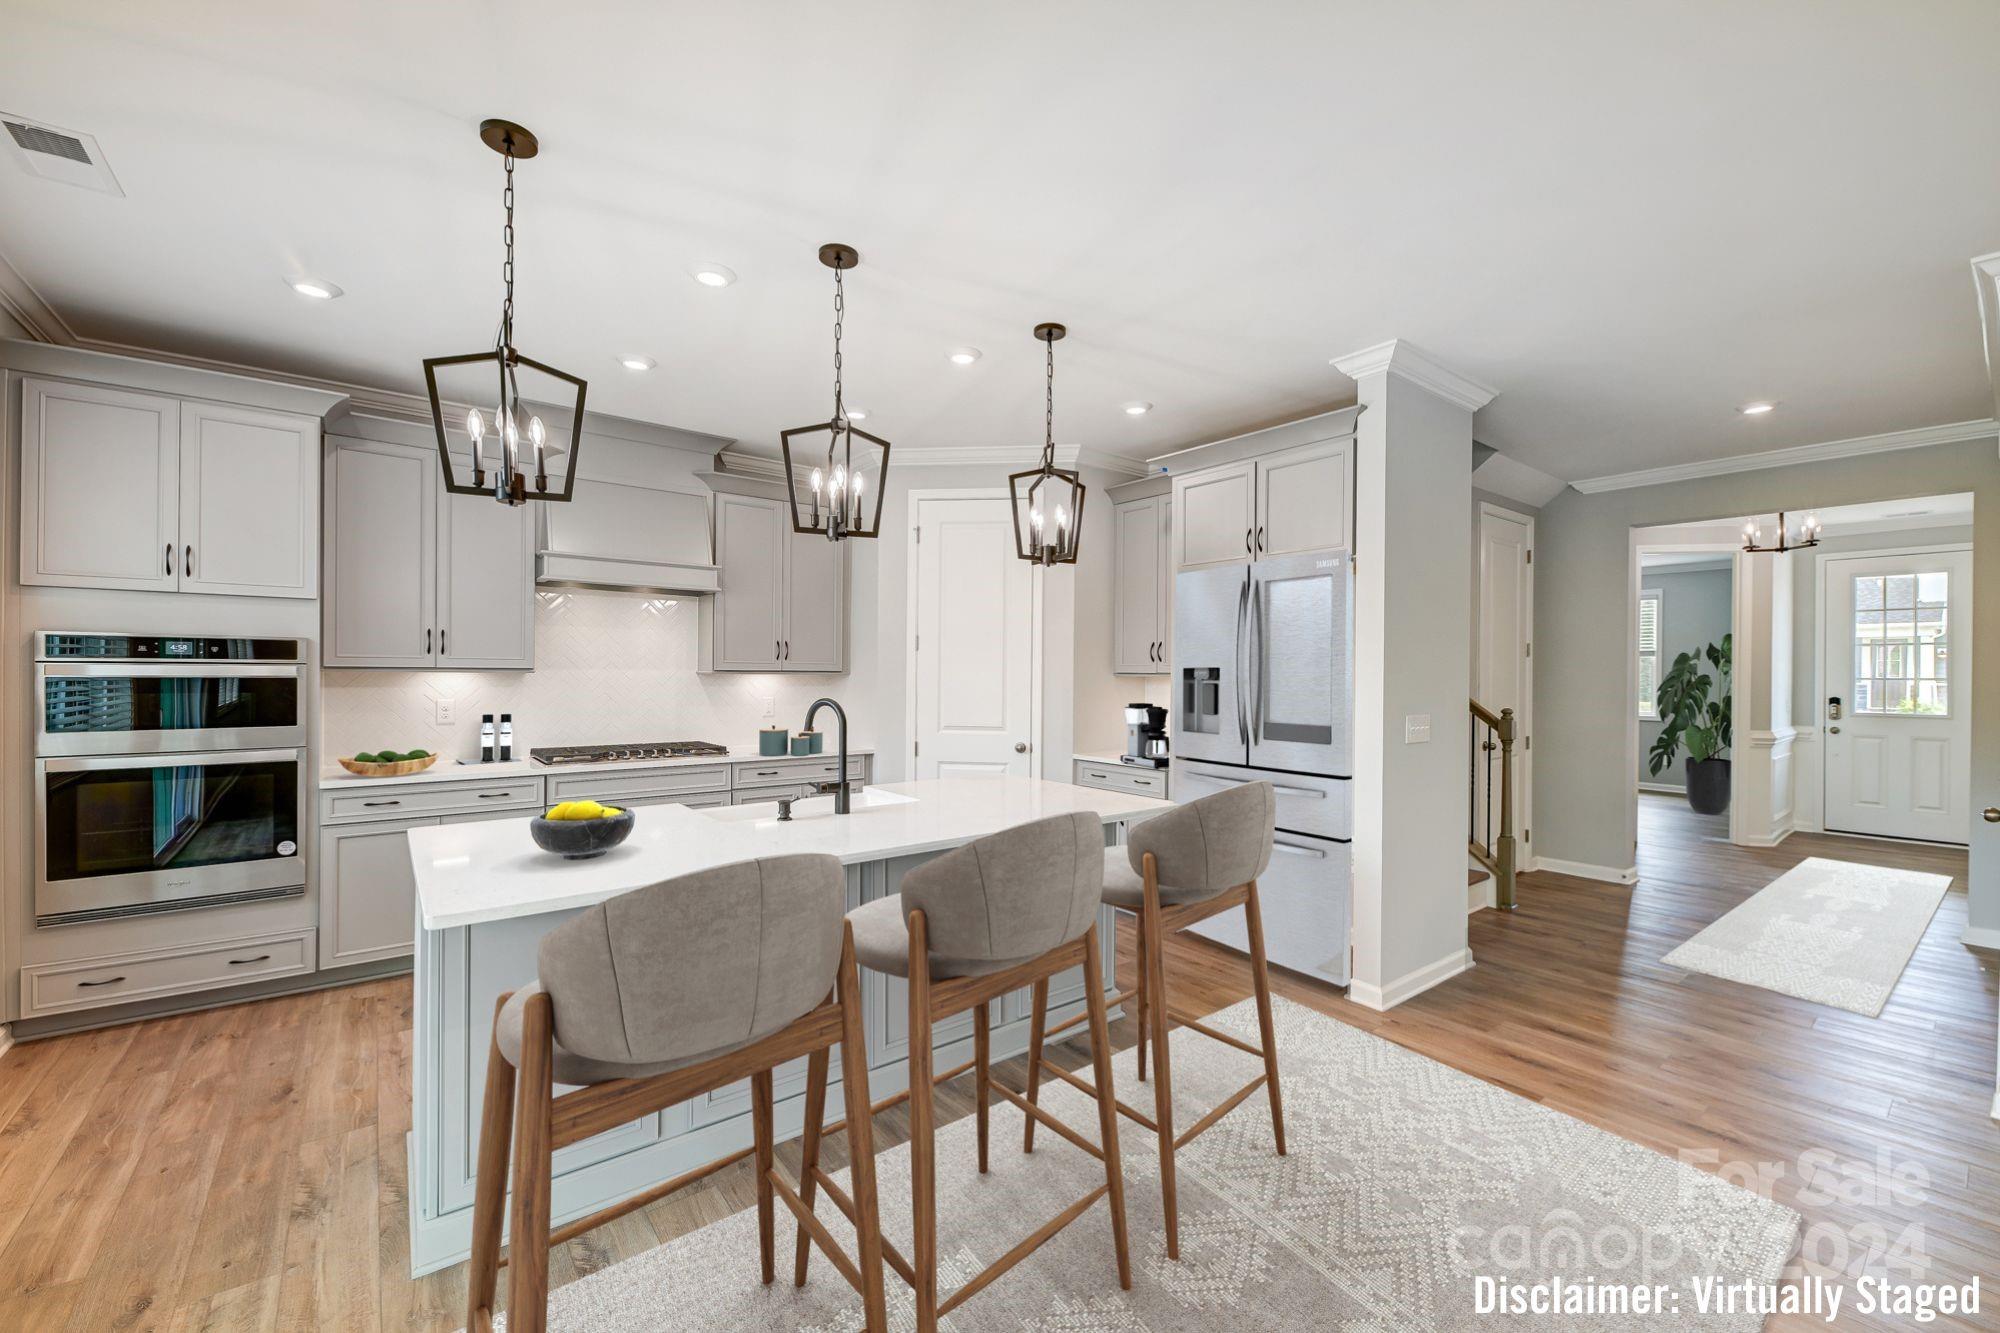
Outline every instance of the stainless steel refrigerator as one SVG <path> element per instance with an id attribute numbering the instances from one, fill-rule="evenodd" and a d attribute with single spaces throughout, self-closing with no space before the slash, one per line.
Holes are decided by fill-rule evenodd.
<path id="1" fill-rule="evenodd" d="M 1268 958 L 1280 966 L 1343 986 L 1350 980 L 1349 840 L 1351 836 L 1352 578 L 1346 554 L 1309 553 L 1181 572 L 1175 579 L 1171 796 L 1183 802 L 1248 781 L 1269 780 L 1277 793 L 1273 861 L 1259 884 Z M 1237 949 L 1248 949 L 1243 913 L 1230 912 L 1193 927 L 1197 932 Z"/>

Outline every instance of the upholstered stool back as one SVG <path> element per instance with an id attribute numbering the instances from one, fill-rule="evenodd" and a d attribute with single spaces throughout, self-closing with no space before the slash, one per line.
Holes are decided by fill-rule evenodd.
<path id="1" fill-rule="evenodd" d="M 920 909 L 925 914 L 928 949 L 933 957 L 976 963 L 1026 961 L 1083 936 L 1096 919 L 1103 882 L 1103 827 L 1097 814 L 1080 813 L 1050 817 L 1004 830 L 942 854 L 903 876 L 901 896 L 905 916 Z"/>
<path id="2" fill-rule="evenodd" d="M 1150 851 L 1156 859 L 1158 883 L 1174 888 L 1177 902 L 1200 901 L 1262 876 L 1272 855 L 1276 809 L 1274 788 L 1269 782 L 1255 781 L 1195 800 L 1131 826 L 1126 848 L 1133 871 L 1143 874 L 1143 856 Z"/>

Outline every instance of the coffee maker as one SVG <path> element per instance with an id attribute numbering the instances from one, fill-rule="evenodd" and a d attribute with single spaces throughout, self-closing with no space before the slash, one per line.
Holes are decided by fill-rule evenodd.
<path id="1" fill-rule="evenodd" d="M 1125 714 L 1127 729 L 1126 751 L 1120 758 L 1123 763 L 1144 767 L 1163 768 L 1168 765 L 1168 744 L 1166 730 L 1166 708 L 1139 702 L 1126 705 Z"/>

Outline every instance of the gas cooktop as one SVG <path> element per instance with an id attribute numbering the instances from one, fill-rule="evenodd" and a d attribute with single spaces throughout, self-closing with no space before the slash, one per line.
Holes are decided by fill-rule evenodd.
<path id="1" fill-rule="evenodd" d="M 530 757 L 534 762 L 549 766 L 557 766 L 566 764 L 687 758 L 692 757 L 722 757 L 728 754 L 727 747 L 703 741 L 679 741 L 660 743 L 550 747 L 531 747 Z"/>

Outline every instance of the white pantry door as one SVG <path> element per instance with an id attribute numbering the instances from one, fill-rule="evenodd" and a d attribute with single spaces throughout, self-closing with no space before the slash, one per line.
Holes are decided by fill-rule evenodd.
<path id="1" fill-rule="evenodd" d="M 1031 753 L 1037 613 L 1033 567 L 1016 557 L 1009 504 L 1004 498 L 923 498 L 917 502 L 915 607 L 912 620 L 916 691 L 914 776 L 918 779 L 963 776 L 1032 776 L 1038 758 Z"/>
<path id="2" fill-rule="evenodd" d="M 1966 844 L 1970 833 L 1971 556 L 1964 550 L 1826 559 L 1823 572 L 1823 683 L 1825 829 Z"/>

